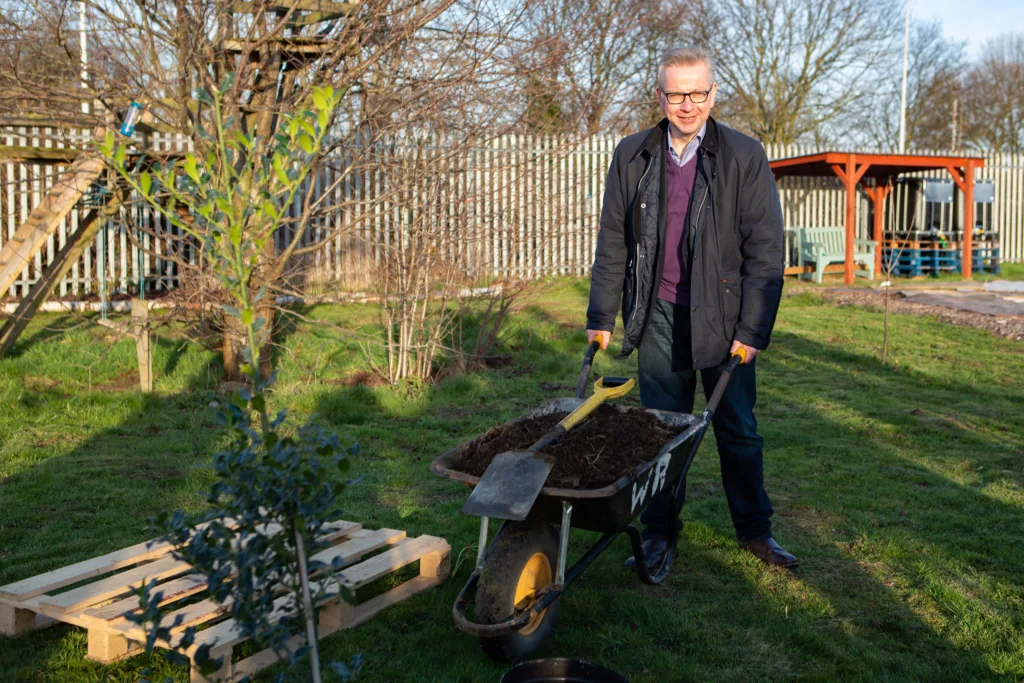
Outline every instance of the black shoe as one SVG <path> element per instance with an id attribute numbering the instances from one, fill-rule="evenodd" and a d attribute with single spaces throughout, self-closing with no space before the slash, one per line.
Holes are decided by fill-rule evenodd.
<path id="1" fill-rule="evenodd" d="M 666 541 L 658 539 L 648 539 L 643 541 L 642 547 L 645 563 L 648 571 L 652 573 L 657 571 L 662 565 L 669 550 L 669 545 Z M 636 560 L 635 555 L 631 555 L 624 561 L 624 566 L 629 567 L 634 567 Z"/>
<path id="2" fill-rule="evenodd" d="M 788 568 L 795 567 L 798 563 L 797 558 L 785 550 L 775 542 L 772 537 L 762 540 L 742 543 L 741 546 L 746 551 L 750 552 L 763 562 L 767 564 L 784 568 Z"/>

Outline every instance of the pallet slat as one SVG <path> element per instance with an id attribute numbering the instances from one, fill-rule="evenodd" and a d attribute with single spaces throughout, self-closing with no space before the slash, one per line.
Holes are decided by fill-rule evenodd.
<path id="1" fill-rule="evenodd" d="M 64 612 L 68 612 L 87 607 L 124 594 L 139 587 L 147 581 L 164 579 L 191 571 L 191 565 L 171 557 L 165 557 L 135 568 L 54 596 L 47 596 L 39 601 L 40 606 Z"/>
<path id="2" fill-rule="evenodd" d="M 440 552 L 449 545 L 444 540 L 430 536 L 420 536 L 350 568 L 338 572 L 336 576 L 349 590 L 354 590 L 418 560 L 424 555 L 435 551 Z"/>
<path id="3" fill-rule="evenodd" d="M 404 531 L 383 529 L 372 532 L 366 532 L 363 537 L 348 541 L 336 547 L 322 551 L 312 557 L 328 564 L 332 561 L 334 555 L 341 557 L 344 565 L 366 554 L 389 544 L 401 541 L 406 536 Z M 165 615 L 169 624 L 180 616 L 182 622 L 172 629 L 172 633 L 181 634 L 190 626 L 195 626 L 212 621 L 231 608 L 231 600 L 219 604 L 212 600 L 207 599 Z M 143 631 L 136 627 L 123 631 L 127 637 L 144 635 Z M 277 600 L 274 605 L 281 604 L 282 615 L 291 608 L 283 603 L 289 596 Z M 336 597 L 337 593 L 335 589 L 325 599 Z"/>
<path id="4" fill-rule="evenodd" d="M 86 560 L 0 587 L 0 599 L 11 601 L 24 601 L 54 590 L 128 566 L 160 557 L 170 552 L 173 548 L 171 544 L 153 539 L 102 556 Z M 197 531 L 205 528 L 209 523 L 205 522 L 194 526 Z M 232 521 L 228 519 L 227 524 L 232 525 Z"/>
<path id="5" fill-rule="evenodd" d="M 156 591 L 164 593 L 159 605 L 165 605 L 175 601 L 183 599 L 202 591 L 206 585 L 206 577 L 199 574 L 190 574 L 178 579 L 158 585 Z M 139 598 L 134 595 L 104 606 L 90 609 L 83 613 L 82 618 L 87 621 L 92 620 L 102 625 L 125 618 L 129 614 L 139 609 Z"/>
<path id="6" fill-rule="evenodd" d="M 366 554 L 377 550 L 387 545 L 398 543 L 406 537 L 406 532 L 392 529 L 381 529 L 369 533 L 361 538 L 351 540 L 334 547 L 326 549 L 317 553 L 310 558 L 310 563 L 321 562 L 329 566 L 335 558 L 339 558 L 343 567 Z"/>
<path id="7" fill-rule="evenodd" d="M 169 552 L 173 548 L 167 543 L 157 543 L 145 542 L 102 556 L 84 561 L 0 587 L 0 598 L 19 601 L 23 601 L 66 586 L 137 563 L 157 558 Z"/>

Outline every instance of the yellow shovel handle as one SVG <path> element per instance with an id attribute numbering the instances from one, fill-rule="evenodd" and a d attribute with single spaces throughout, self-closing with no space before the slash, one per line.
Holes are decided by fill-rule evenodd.
<path id="1" fill-rule="evenodd" d="M 604 387 L 603 378 L 595 382 L 593 395 L 557 424 L 567 431 L 584 419 L 606 400 L 624 395 L 630 391 L 634 385 L 634 380 L 630 379 L 623 384 L 615 387 Z"/>

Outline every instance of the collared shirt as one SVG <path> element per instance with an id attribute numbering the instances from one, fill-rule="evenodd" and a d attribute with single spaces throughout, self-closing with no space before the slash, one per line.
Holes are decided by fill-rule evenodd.
<path id="1" fill-rule="evenodd" d="M 677 166 L 682 166 L 690 160 L 696 155 L 706 131 L 706 121 L 693 139 L 686 145 L 681 156 L 677 154 L 672 144 L 671 126 L 668 133 L 667 139 L 669 158 L 673 160 Z"/>

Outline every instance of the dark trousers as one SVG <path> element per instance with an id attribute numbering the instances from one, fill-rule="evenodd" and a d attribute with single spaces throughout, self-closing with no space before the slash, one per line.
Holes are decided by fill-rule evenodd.
<path id="1" fill-rule="evenodd" d="M 773 510 L 763 485 L 763 440 L 758 434 L 754 410 L 756 399 L 755 361 L 737 367 L 714 415 L 712 423 L 718 446 L 723 485 L 737 537 L 741 543 L 771 537 L 770 520 Z M 639 350 L 639 379 L 641 402 L 644 407 L 686 413 L 693 411 L 696 373 L 692 365 L 690 320 L 688 308 L 657 299 Z M 642 514 L 641 520 L 645 526 L 643 537 L 670 541 L 677 538 L 682 525 L 672 514 L 671 490 L 655 498 Z M 705 397 L 709 397 L 721 373 L 718 368 L 700 370 Z"/>

